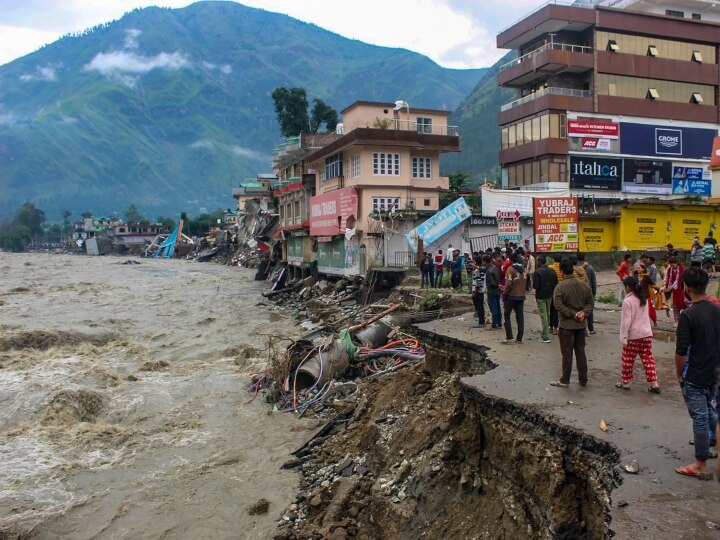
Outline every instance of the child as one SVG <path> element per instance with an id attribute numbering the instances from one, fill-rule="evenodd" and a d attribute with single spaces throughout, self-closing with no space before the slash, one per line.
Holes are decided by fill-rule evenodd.
<path id="1" fill-rule="evenodd" d="M 627 294 L 623 302 L 621 316 L 620 339 L 623 346 L 622 353 L 622 369 L 621 382 L 616 384 L 617 389 L 630 390 L 630 384 L 633 379 L 633 369 L 635 358 L 639 355 L 644 366 L 647 382 L 651 384 L 647 391 L 658 394 L 661 392 L 657 379 L 656 367 L 652 349 L 653 336 L 647 306 L 648 302 L 647 289 L 634 275 L 623 279 L 623 285 Z M 649 282 L 647 276 L 644 281 Z"/>

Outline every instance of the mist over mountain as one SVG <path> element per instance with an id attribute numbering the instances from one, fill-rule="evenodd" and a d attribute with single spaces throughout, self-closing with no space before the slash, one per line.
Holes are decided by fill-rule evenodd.
<path id="1" fill-rule="evenodd" d="M 183 9 L 149 8 L 129 12 L 120 20 L 93 28 L 79 36 L 67 36 L 27 56 L 0 67 L 0 217 L 6 217 L 26 200 L 43 208 L 53 221 L 60 210 L 122 213 L 132 202 L 150 216 L 231 206 L 230 188 L 243 179 L 270 169 L 271 150 L 281 140 L 270 95 L 277 86 L 305 87 L 309 98 L 320 98 L 339 110 L 358 99 L 392 101 L 403 98 L 413 105 L 453 110 L 477 84 L 484 70 L 444 69 L 426 57 L 408 50 L 371 46 L 289 17 L 228 2 L 200 2 Z"/>

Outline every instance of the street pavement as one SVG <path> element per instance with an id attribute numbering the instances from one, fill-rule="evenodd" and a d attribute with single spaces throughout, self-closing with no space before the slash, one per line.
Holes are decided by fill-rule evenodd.
<path id="1" fill-rule="evenodd" d="M 579 386 L 574 366 L 570 389 L 552 387 L 547 383 L 560 377 L 561 360 L 557 336 L 548 345 L 538 342 L 540 323 L 534 296 L 529 295 L 525 303 L 525 338 L 522 344 L 501 344 L 505 332 L 471 328 L 478 321 L 472 313 L 417 325 L 422 329 L 488 347 L 488 358 L 498 366 L 482 375 L 464 378 L 462 382 L 488 395 L 502 397 L 523 404 L 538 406 L 562 422 L 615 445 L 621 452 L 621 466 L 636 460 L 641 468 L 637 475 L 623 473 L 623 484 L 612 492 L 612 528 L 620 539 L 719 539 L 720 530 L 712 526 L 720 523 L 720 486 L 716 480 L 709 482 L 681 476 L 673 471 L 678 466 L 693 462 L 692 427 L 674 372 L 674 323 L 666 321 L 665 313 L 658 313 L 659 323 L 654 346 L 658 375 L 663 392 L 659 395 L 648 392 L 641 361 L 636 359 L 634 384 L 631 391 L 618 390 L 614 385 L 621 380 L 621 347 L 619 340 L 620 311 L 616 305 L 598 304 L 595 311 L 596 334 L 588 337 L 586 349 L 589 361 L 589 385 L 584 388 Z M 610 272 L 599 274 L 599 295 L 621 290 L 616 277 Z M 597 426 L 603 418 L 610 428 L 605 433 Z M 627 506 L 617 507 L 620 500 L 627 501 Z M 716 461 L 712 460 L 708 463 L 714 470 Z M 717 280 L 712 280 L 710 285 L 717 288 Z"/>

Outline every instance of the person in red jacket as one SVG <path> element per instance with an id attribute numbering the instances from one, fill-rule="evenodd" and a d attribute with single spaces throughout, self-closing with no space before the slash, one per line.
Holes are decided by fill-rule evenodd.
<path id="1" fill-rule="evenodd" d="M 669 264 L 664 283 L 665 291 L 671 293 L 673 305 L 673 313 L 675 322 L 678 323 L 680 313 L 685 307 L 685 297 L 683 283 L 683 274 L 685 269 L 683 265 L 679 263 L 677 257 L 670 257 Z"/>
<path id="2" fill-rule="evenodd" d="M 442 249 L 438 249 L 437 253 L 434 257 L 435 269 L 434 287 L 438 288 L 442 286 L 442 282 L 444 269 L 444 258 Z"/>
<path id="3" fill-rule="evenodd" d="M 616 270 L 616 274 L 620 280 L 621 286 L 620 305 L 621 305 L 626 295 L 626 291 L 623 282 L 625 278 L 631 276 L 631 270 L 633 262 L 632 256 L 629 252 L 624 255 L 623 261 Z"/>

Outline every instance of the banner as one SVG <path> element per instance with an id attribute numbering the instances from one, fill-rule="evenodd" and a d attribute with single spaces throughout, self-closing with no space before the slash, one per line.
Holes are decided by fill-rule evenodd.
<path id="1" fill-rule="evenodd" d="M 573 252 L 578 251 L 579 245 L 578 225 L 579 217 L 577 197 L 560 197 L 558 198 L 535 198 L 533 208 L 534 216 L 535 252 Z"/>
<path id="2" fill-rule="evenodd" d="M 520 222 L 517 220 L 504 220 L 498 221 L 498 241 L 503 242 L 506 240 L 510 242 L 519 242 L 522 238 L 520 230 Z"/>
<path id="3" fill-rule="evenodd" d="M 354 188 L 343 188 L 319 195 L 310 198 L 310 236 L 331 236 L 345 234 L 348 223 L 348 218 L 352 218 L 349 227 L 354 229 L 358 210 L 358 197 Z"/>
<path id="4" fill-rule="evenodd" d="M 618 123 L 601 120 L 568 120 L 567 137 L 592 137 L 608 139 L 618 139 L 619 135 L 619 125 Z"/>
<path id="5" fill-rule="evenodd" d="M 670 194 L 672 191 L 672 162 L 668 161 L 633 159 L 624 159 L 624 174 L 623 191 L 629 193 L 664 194 Z"/>
<path id="6" fill-rule="evenodd" d="M 667 126 L 651 124 L 639 124 L 627 122 L 620 123 L 622 133 L 621 148 L 621 153 L 639 156 L 670 156 L 688 159 L 710 159 L 713 140 L 717 133 L 717 129 L 697 128 L 692 128 L 680 126 Z"/>
<path id="7" fill-rule="evenodd" d="M 589 189 L 609 191 L 620 191 L 621 187 L 622 169 L 622 159 L 590 156 L 582 156 L 570 155 L 570 187 L 576 189 Z"/>
<path id="8" fill-rule="evenodd" d="M 443 236 L 462 224 L 465 220 L 471 217 L 472 211 L 463 198 L 461 197 L 414 229 L 405 235 L 406 240 L 414 252 L 418 251 L 416 242 L 418 238 L 422 238 L 426 246 L 435 242 Z"/>
<path id="9" fill-rule="evenodd" d="M 690 195 L 711 196 L 711 180 L 710 171 L 702 167 L 673 166 L 673 182 L 672 193 L 682 195 Z"/>

